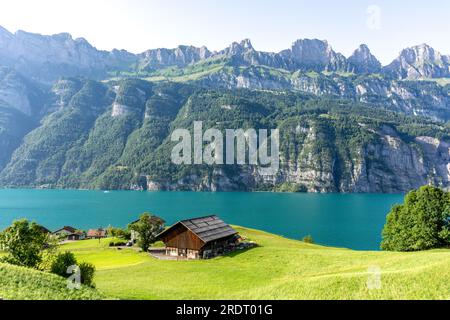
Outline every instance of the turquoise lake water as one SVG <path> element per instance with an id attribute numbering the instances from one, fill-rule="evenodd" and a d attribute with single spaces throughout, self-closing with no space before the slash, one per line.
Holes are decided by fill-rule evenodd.
<path id="1" fill-rule="evenodd" d="M 0 191 L 0 229 L 7 227 L 14 219 L 25 218 L 37 222 L 52 230 L 68 225 L 81 229 L 104 227 L 110 225 L 124 227 L 130 222 L 136 220 L 141 212 L 148 211 L 160 216 L 170 224 L 179 220 L 213 214 L 217 214 L 228 223 L 259 229 L 295 239 L 299 239 L 311 234 L 316 243 L 331 246 L 344 247 L 359 250 L 378 250 L 382 231 L 386 216 L 393 204 L 402 203 L 403 195 L 369 194 L 298 194 L 276 193 L 218 193 L 112 191 L 107 193 L 100 191 L 58 190 L 13 190 L 5 189 Z"/>

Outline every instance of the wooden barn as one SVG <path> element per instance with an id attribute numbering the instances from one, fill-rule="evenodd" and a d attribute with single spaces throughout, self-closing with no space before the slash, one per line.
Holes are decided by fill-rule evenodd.
<path id="1" fill-rule="evenodd" d="M 181 221 L 175 224 L 158 235 L 157 239 L 165 243 L 166 249 L 166 255 L 174 257 L 178 257 L 188 259 L 208 259 L 233 250 L 240 239 L 239 233 L 218 217 L 214 215 L 212 216 L 198 218 Z"/>

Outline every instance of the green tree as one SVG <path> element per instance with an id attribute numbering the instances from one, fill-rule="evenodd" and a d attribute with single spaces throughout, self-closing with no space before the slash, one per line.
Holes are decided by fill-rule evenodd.
<path id="1" fill-rule="evenodd" d="M 112 236 L 110 237 L 118 238 L 126 240 L 130 240 L 131 236 L 130 231 L 125 229 L 110 227 L 108 227 L 108 235 Z"/>
<path id="2" fill-rule="evenodd" d="M 147 252 L 151 244 L 155 242 L 157 235 L 163 230 L 164 222 L 162 219 L 149 213 L 143 213 L 138 221 L 134 223 L 129 225 L 129 229 L 137 234 L 138 242 L 139 247 L 145 252 Z"/>
<path id="3" fill-rule="evenodd" d="M 44 231 L 42 227 L 35 223 L 31 223 L 26 219 L 16 221 L 8 228 L 1 233 L 0 234 L 0 248 L 7 252 L 7 256 L 3 258 L 5 262 L 16 265 L 34 268 L 38 268 L 42 260 L 45 249 L 49 239 L 48 234 Z"/>
<path id="4" fill-rule="evenodd" d="M 57 254 L 51 265 L 50 272 L 66 278 L 70 276 L 68 272 L 68 268 L 77 264 L 77 261 L 74 254 L 71 252 L 67 251 L 67 252 Z"/>
<path id="5" fill-rule="evenodd" d="M 381 245 L 382 250 L 395 251 L 416 251 L 442 247 L 450 245 L 450 194 L 436 187 L 430 186 L 424 186 L 418 190 L 408 193 L 403 204 L 394 206 L 387 217 L 387 221 L 382 234 L 383 238 Z"/>

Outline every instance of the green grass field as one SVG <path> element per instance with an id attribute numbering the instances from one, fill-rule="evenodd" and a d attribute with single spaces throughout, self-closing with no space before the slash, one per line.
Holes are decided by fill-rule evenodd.
<path id="1" fill-rule="evenodd" d="M 68 289 L 66 280 L 58 276 L 52 274 L 30 269 L 0 263 L 0 298 L 10 300 L 80 300 L 103 299 L 104 297 L 95 290 L 87 287 L 83 287 L 79 290 Z"/>
<path id="2" fill-rule="evenodd" d="M 211 260 L 195 261 L 163 261 L 157 260 L 146 254 L 137 252 L 131 249 L 120 250 L 108 248 L 109 239 L 80 242 L 64 245 L 61 250 L 72 250 L 79 260 L 94 263 L 97 268 L 95 282 L 99 291 L 109 298 L 130 299 L 321 299 L 450 299 L 450 250 L 436 250 L 412 253 L 368 252 L 323 247 L 287 239 L 259 231 L 241 228 L 237 228 L 240 234 L 256 242 L 261 246 L 250 250 Z M 367 282 L 371 275 L 368 271 L 368 267 L 379 267 L 381 271 L 381 289 L 367 289 Z"/>

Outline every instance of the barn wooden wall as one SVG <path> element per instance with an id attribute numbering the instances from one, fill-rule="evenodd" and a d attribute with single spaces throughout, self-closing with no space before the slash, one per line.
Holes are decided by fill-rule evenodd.
<path id="1" fill-rule="evenodd" d="M 162 239 L 166 246 L 167 247 L 171 247 L 183 249 L 200 250 L 205 243 L 197 236 L 184 226 L 180 225 L 179 226 L 163 237 Z"/>

